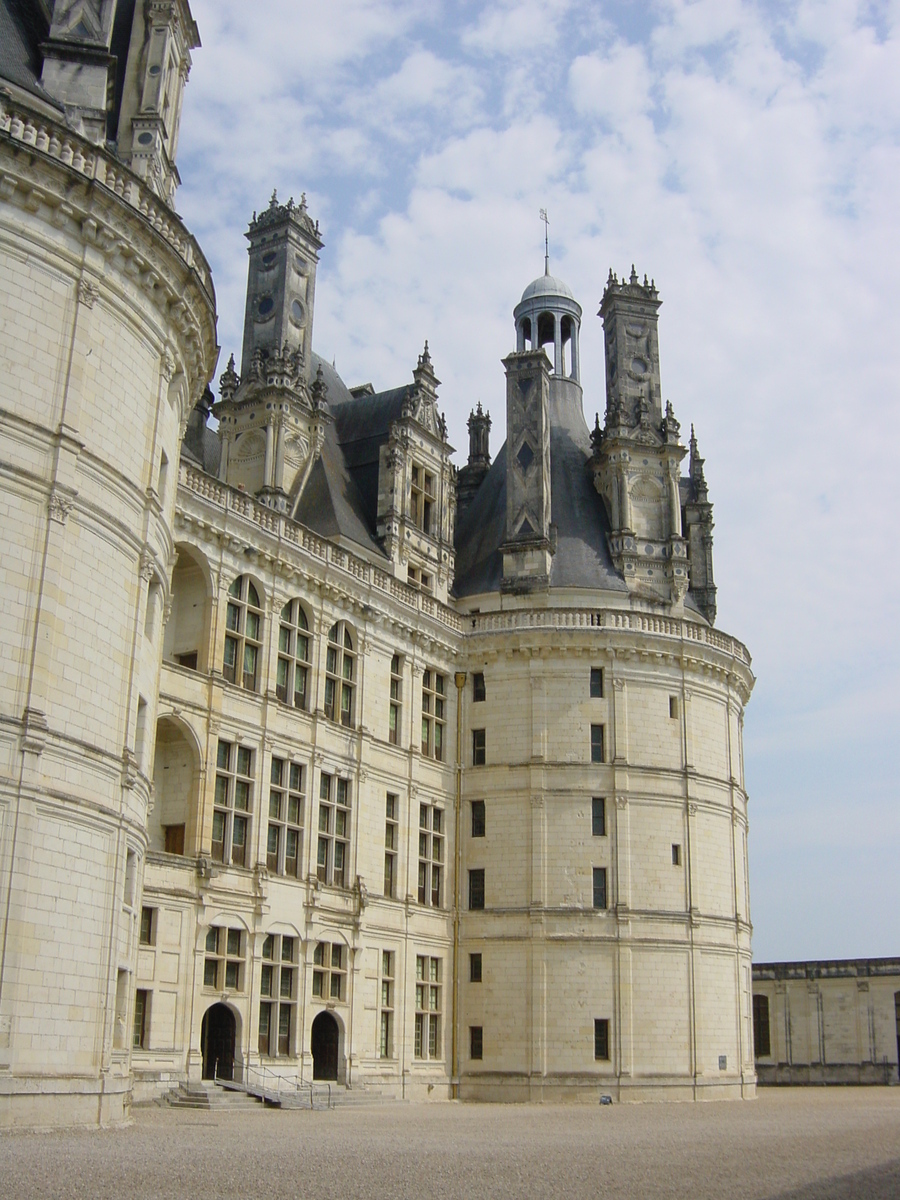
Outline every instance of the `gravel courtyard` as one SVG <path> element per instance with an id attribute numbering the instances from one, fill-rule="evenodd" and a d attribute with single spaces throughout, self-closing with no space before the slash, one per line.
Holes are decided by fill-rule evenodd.
<path id="1" fill-rule="evenodd" d="M 900 1198 L 900 1088 L 763 1090 L 757 1102 L 596 1107 L 390 1104 L 325 1111 L 201 1112 L 152 1108 L 137 1110 L 133 1126 L 123 1131 L 0 1135 L 0 1194 L 21 1200 L 32 1197 L 167 1198 L 289 1197 L 293 1200 L 347 1200 L 539 1197 L 567 1200 L 604 1197 L 713 1199 L 785 1197 L 792 1200 Z"/>

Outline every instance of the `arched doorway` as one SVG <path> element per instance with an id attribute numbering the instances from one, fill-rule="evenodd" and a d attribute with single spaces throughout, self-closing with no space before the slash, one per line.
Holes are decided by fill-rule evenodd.
<path id="1" fill-rule="evenodd" d="M 313 1080 L 323 1080 L 336 1081 L 338 1077 L 338 1061 L 339 1027 L 334 1017 L 329 1012 L 320 1012 L 314 1020 L 312 1026 L 311 1048 L 313 1059 Z"/>
<path id="2" fill-rule="evenodd" d="M 229 1080 L 233 1079 L 236 1034 L 236 1024 L 234 1015 L 226 1005 L 219 1002 L 210 1008 L 203 1017 L 201 1030 L 202 1066 L 202 1079 L 219 1078 Z"/>

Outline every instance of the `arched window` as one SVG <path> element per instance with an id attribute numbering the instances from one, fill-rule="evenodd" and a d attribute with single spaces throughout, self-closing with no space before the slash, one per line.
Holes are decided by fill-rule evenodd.
<path id="1" fill-rule="evenodd" d="M 334 623 L 329 633 L 326 660 L 326 677 L 324 710 L 327 717 L 348 727 L 353 725 L 354 713 L 356 666 L 356 658 L 350 633 L 344 621 Z"/>
<path id="2" fill-rule="evenodd" d="M 258 670 L 261 642 L 262 613 L 258 592 L 249 577 L 243 575 L 237 577 L 229 588 L 226 618 L 226 632 L 224 652 L 223 675 L 229 682 L 238 684 L 249 690 L 256 690 L 258 683 Z"/>
<path id="3" fill-rule="evenodd" d="M 279 632 L 279 654 L 277 668 L 276 693 L 279 700 L 304 710 L 308 710 L 309 634 L 308 620 L 298 599 L 285 604 L 281 612 Z"/>

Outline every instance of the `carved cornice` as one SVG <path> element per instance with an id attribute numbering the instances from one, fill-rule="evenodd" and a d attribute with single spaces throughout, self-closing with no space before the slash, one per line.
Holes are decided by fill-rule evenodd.
<path id="1" fill-rule="evenodd" d="M 0 94 L 0 199 L 33 214 L 46 213 L 47 221 L 83 246 L 99 251 L 105 261 L 104 277 L 107 286 L 116 289 L 119 275 L 131 279 L 174 331 L 189 379 L 190 407 L 198 401 L 212 372 L 216 358 L 215 299 L 210 269 L 198 245 L 179 219 L 138 177 L 111 155 L 48 116 Z M 98 296 L 94 281 L 82 278 L 77 285 L 79 299 L 90 308 Z"/>

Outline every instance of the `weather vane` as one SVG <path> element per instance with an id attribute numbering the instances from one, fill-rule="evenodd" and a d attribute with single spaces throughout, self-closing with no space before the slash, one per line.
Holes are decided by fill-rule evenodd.
<path id="1" fill-rule="evenodd" d="M 549 219 L 547 211 L 544 207 L 539 210 L 540 219 L 545 223 L 545 274 L 549 275 Z"/>

